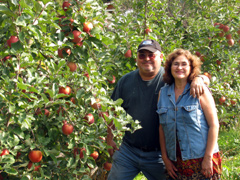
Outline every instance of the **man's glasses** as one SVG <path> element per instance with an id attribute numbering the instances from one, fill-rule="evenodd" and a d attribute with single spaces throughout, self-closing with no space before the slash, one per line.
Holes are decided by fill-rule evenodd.
<path id="1" fill-rule="evenodd" d="M 152 53 L 148 54 L 143 53 L 139 53 L 138 55 L 139 59 L 144 59 L 148 57 L 151 59 L 154 59 L 155 58 L 155 54 Z"/>

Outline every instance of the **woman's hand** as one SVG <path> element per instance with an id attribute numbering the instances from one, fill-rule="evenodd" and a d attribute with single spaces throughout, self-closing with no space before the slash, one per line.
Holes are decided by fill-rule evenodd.
<path id="1" fill-rule="evenodd" d="M 171 159 L 170 161 L 167 157 L 164 161 L 166 169 L 168 173 L 173 179 L 177 179 L 177 174 L 176 173 L 177 169 L 171 161 Z"/>
<path id="2" fill-rule="evenodd" d="M 210 157 L 206 158 L 204 157 L 203 161 L 202 162 L 202 168 L 201 173 L 207 178 L 208 178 L 212 177 L 213 173 L 213 167 L 212 158 L 208 158 Z"/>

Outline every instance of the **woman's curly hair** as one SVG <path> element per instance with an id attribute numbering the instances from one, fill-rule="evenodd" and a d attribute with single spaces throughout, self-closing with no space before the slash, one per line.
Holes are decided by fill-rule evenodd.
<path id="1" fill-rule="evenodd" d="M 202 63 L 198 57 L 192 54 L 191 53 L 190 51 L 182 49 L 177 49 L 175 50 L 167 56 L 166 61 L 164 66 L 165 72 L 163 76 L 163 78 L 164 82 L 170 85 L 174 82 L 174 78 L 171 73 L 171 68 L 172 64 L 176 57 L 181 56 L 179 55 L 184 55 L 189 61 L 191 69 L 191 71 L 188 77 L 188 82 L 190 82 L 197 76 L 201 73 L 201 65 Z"/>

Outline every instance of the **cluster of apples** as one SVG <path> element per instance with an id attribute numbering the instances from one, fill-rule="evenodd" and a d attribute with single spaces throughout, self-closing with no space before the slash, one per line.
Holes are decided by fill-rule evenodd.
<path id="1" fill-rule="evenodd" d="M 71 21 L 70 27 L 71 30 L 70 34 L 69 32 L 65 35 L 70 35 L 71 32 L 73 34 L 73 38 L 71 41 L 77 46 L 82 46 L 83 44 L 84 37 L 81 31 L 73 28 L 75 27 L 71 24 L 75 21 L 71 18 L 70 19 L 70 23 Z M 71 49 L 67 47 L 63 47 L 63 48 L 58 49 L 58 56 L 61 58 L 65 58 L 63 57 L 67 56 L 71 55 Z M 90 33 L 93 28 L 93 26 L 92 22 L 88 21 L 83 22 L 83 26 L 82 31 L 92 36 L 91 33 Z M 73 62 L 68 62 L 68 64 L 67 64 L 70 70 L 71 71 L 73 72 L 77 70 L 77 64 Z M 62 9 L 65 11 L 66 11 L 71 8 L 71 3 L 67 2 L 69 1 L 64 1 L 62 5 Z M 107 80 L 110 84 L 114 84 L 116 82 L 116 78 L 113 74 L 112 78 L 107 79 Z M 89 75 L 90 74 L 86 73 L 83 75 L 86 76 L 89 80 Z M 59 18 L 63 19 L 67 18 L 66 16 L 62 16 Z M 60 26 L 64 26 L 62 25 L 60 24 Z M 87 17 L 84 18 L 87 19 Z M 63 29 L 62 31 L 64 31 Z"/>
<path id="2" fill-rule="evenodd" d="M 230 27 L 227 25 L 226 25 L 219 23 L 215 23 L 214 26 L 217 27 L 222 30 L 220 33 L 217 34 L 221 37 L 224 37 L 224 35 L 227 40 L 227 44 L 228 42 L 229 46 L 233 46 L 234 45 L 234 41 L 231 34 L 229 33 Z M 236 32 L 238 33 L 239 34 L 240 34 L 240 30 Z"/>

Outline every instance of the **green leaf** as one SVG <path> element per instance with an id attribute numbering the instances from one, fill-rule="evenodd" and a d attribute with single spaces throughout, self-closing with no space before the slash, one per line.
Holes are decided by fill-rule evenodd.
<path id="1" fill-rule="evenodd" d="M 85 92 L 85 90 L 84 89 L 80 89 L 78 90 L 76 95 L 77 99 L 80 99 Z"/>
<path id="2" fill-rule="evenodd" d="M 18 136 L 15 135 L 8 140 L 8 144 L 14 147 L 15 146 L 17 146 L 20 140 L 19 140 Z"/>
<path id="3" fill-rule="evenodd" d="M 118 121 L 116 120 L 118 119 L 114 119 L 114 123 L 115 127 L 119 130 L 122 130 L 122 124 Z"/>
<path id="4" fill-rule="evenodd" d="M 4 94 L 0 93 L 0 97 L 1 97 L 5 100 L 7 100 Z"/>
<path id="5" fill-rule="evenodd" d="M 15 111 L 15 106 L 13 105 L 9 105 L 9 111 L 10 113 L 14 113 Z"/>
<path id="6" fill-rule="evenodd" d="M 23 47 L 20 41 L 15 42 L 17 43 L 12 43 L 11 45 L 11 49 L 14 53 L 15 52 L 23 50 Z"/>
<path id="7" fill-rule="evenodd" d="M 48 144 L 51 140 L 52 139 L 42 136 L 38 135 L 37 138 L 40 144 L 44 145 L 44 146 L 48 145 Z"/>
<path id="8" fill-rule="evenodd" d="M 11 3 L 15 5 L 16 7 L 18 5 L 18 1 L 20 0 L 11 0 Z"/>
<path id="9" fill-rule="evenodd" d="M 74 163 L 74 158 L 70 157 L 72 158 L 69 158 L 67 165 L 67 167 L 71 167 Z"/>
<path id="10" fill-rule="evenodd" d="M 45 94 L 43 93 L 41 93 L 41 96 L 44 100 L 46 104 L 47 102 L 48 104 L 49 100 Z"/>
<path id="11" fill-rule="evenodd" d="M 50 154 L 50 156 L 54 162 L 56 165 L 58 161 L 58 160 L 53 154 Z"/>
<path id="12" fill-rule="evenodd" d="M 30 180 L 27 176 L 23 176 L 20 180 Z"/>
<path id="13" fill-rule="evenodd" d="M 18 16 L 20 17 L 17 17 L 15 24 L 19 26 L 24 26 L 25 27 L 26 26 L 26 22 L 24 17 L 22 16 Z"/>
<path id="14" fill-rule="evenodd" d="M 113 44 L 114 40 L 113 42 L 113 39 L 107 37 L 103 37 L 102 40 L 103 43 L 107 45 Z"/>
<path id="15" fill-rule="evenodd" d="M 34 4 L 34 9 L 37 11 L 35 12 L 40 12 L 42 9 L 42 7 L 39 2 L 35 1 Z"/>
<path id="16" fill-rule="evenodd" d="M 12 164 L 15 162 L 15 158 L 11 155 L 4 155 L 3 157 L 2 155 L 1 163 L 5 163 Z"/>
<path id="17" fill-rule="evenodd" d="M 28 27 L 31 32 L 33 32 L 34 36 L 35 39 L 40 40 L 42 37 L 41 33 L 38 28 L 37 26 L 31 26 L 33 25 L 29 26 Z"/>
<path id="18" fill-rule="evenodd" d="M 17 87 L 21 89 L 21 90 L 25 90 L 29 87 L 25 84 L 21 83 L 17 83 Z"/>
<path id="19" fill-rule="evenodd" d="M 33 7 L 34 5 L 33 1 L 31 0 L 22 0 L 18 3 L 21 3 L 21 6 L 24 6 L 24 8 L 29 9 Z"/>
<path id="20" fill-rule="evenodd" d="M 12 16 L 13 17 L 17 17 L 17 14 L 12 13 L 5 5 L 0 4 L 0 11 L 2 14 L 6 14 Z"/>
<path id="21" fill-rule="evenodd" d="M 5 169 L 6 173 L 14 175 L 17 175 L 18 173 L 15 169 L 11 168 L 7 168 Z"/>

